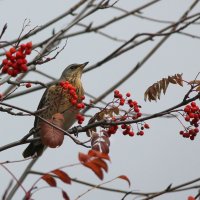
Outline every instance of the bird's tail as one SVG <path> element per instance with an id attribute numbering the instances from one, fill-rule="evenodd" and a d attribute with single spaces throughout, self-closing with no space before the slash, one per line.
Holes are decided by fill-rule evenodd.
<path id="1" fill-rule="evenodd" d="M 31 157 L 37 155 L 35 156 L 39 156 L 41 155 L 43 151 L 45 146 L 41 143 L 37 143 L 33 142 L 32 143 L 31 142 L 25 150 L 24 150 L 23 154 L 22 154 L 24 158 Z"/>

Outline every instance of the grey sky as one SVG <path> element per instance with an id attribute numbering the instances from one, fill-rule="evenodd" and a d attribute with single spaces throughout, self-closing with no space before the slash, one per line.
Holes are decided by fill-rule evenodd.
<path id="1" fill-rule="evenodd" d="M 105 175 L 105 181 L 123 174 L 127 175 L 132 182 L 131 189 L 135 191 L 142 191 L 146 192 L 162 190 L 172 183 L 179 184 L 199 176 L 199 170 L 200 160 L 198 154 L 200 150 L 199 137 L 192 141 L 183 138 L 178 134 L 182 127 L 176 119 L 154 119 L 148 122 L 152 128 L 146 131 L 144 137 L 124 137 L 120 132 L 111 138 L 111 162 L 109 166 L 109 173 Z M 161 100 L 156 103 L 144 102 L 143 95 L 147 87 L 164 77 L 178 73 L 183 73 L 184 80 L 192 80 L 199 71 L 199 60 L 200 40 L 190 38 L 176 34 L 171 37 L 144 65 L 140 70 L 119 88 L 122 93 L 131 92 L 133 96 L 142 106 L 142 111 L 146 113 L 153 113 L 163 110 L 180 102 L 189 87 L 170 86 L 165 96 L 162 95 Z M 30 19 L 31 23 L 30 27 L 39 26 L 67 10 L 74 0 L 42 1 L 37 0 L 33 1 L 20 0 L 16 1 L 5 0 L 0 2 L 0 11 L 1 15 L 0 28 L 7 22 L 8 28 L 2 40 L 9 40 L 18 36 L 25 18 Z M 65 66 L 72 63 L 80 63 L 88 61 L 93 64 L 120 45 L 120 43 L 112 41 L 96 34 L 89 34 L 73 38 L 69 38 L 65 50 L 53 61 L 37 68 L 55 77 L 59 77 Z M 161 38 L 157 38 L 153 41 L 146 43 L 118 58 L 114 59 L 93 71 L 83 74 L 83 81 L 86 91 L 97 96 L 116 82 L 142 59 Z M 78 151 L 87 152 L 85 148 L 75 145 L 67 136 L 62 146 L 56 149 L 50 149 L 42 156 L 33 169 L 44 172 L 51 170 L 63 165 L 77 162 Z M 17 117 L 2 113 L 0 114 L 1 134 L 0 146 L 19 139 L 29 131 L 33 124 L 34 117 Z M 106 33 L 110 33 L 120 38 L 127 39 L 135 33 L 153 32 L 166 25 L 147 21 L 134 17 L 130 17 L 104 30 Z M 167 20 L 177 20 L 191 3 L 191 0 L 164 0 L 144 11 L 144 15 Z M 7 102 L 35 111 L 43 91 L 39 91 Z M 73 177 L 93 183 L 101 183 L 88 169 L 81 167 L 67 168 L 66 172 Z M 123 195 L 95 190 L 86 195 L 81 199 L 108 199 L 112 200 L 121 199 Z M 102 10 L 85 20 L 85 24 L 93 21 L 96 25 L 120 12 L 114 10 Z M 26 145 L 22 145 L 0 153 L 0 161 L 22 159 L 21 153 Z M 33 199 L 61 199 L 60 191 L 53 189 L 44 189 L 33 195 Z M 68 193 L 72 200 L 88 188 L 74 183 L 70 187 L 59 183 Z M 149 1 L 120 0 L 117 5 L 127 9 L 131 9 Z M 0 173 L 0 195 L 3 193 L 11 178 L 2 167 Z M 6 165 L 18 178 L 28 162 L 10 164 Z M 194 191 L 190 192 L 159 197 L 160 200 L 171 199 L 184 199 Z M 50 35 L 53 26 L 38 35 L 33 37 L 32 42 L 36 43 Z M 126 190 L 130 190 L 125 182 L 118 180 L 107 186 Z M 31 72 L 25 80 L 34 80 L 49 81 Z M 28 189 L 37 177 L 30 174 L 24 184 Z M 199 35 L 199 24 L 188 28 L 187 32 Z M 55 25 L 55 30 L 65 26 L 69 21 L 68 17 Z M 24 192 L 20 189 L 14 199 L 21 199 Z M 104 100 L 111 101 L 112 94 Z M 38 186 L 47 185 L 41 181 Z M 195 9 L 196 13 L 200 8 L 200 4 Z M 133 199 L 132 195 L 125 199 Z"/>

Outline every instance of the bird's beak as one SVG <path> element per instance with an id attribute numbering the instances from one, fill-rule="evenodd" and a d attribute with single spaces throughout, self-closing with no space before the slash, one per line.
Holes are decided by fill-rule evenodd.
<path id="1" fill-rule="evenodd" d="M 90 62 L 85 62 L 85 63 L 79 65 L 80 69 L 81 67 L 83 71 L 83 68 Z"/>

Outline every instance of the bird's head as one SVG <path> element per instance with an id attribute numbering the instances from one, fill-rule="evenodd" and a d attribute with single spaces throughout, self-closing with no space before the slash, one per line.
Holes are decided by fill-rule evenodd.
<path id="1" fill-rule="evenodd" d="M 86 63 L 80 64 L 72 64 L 66 67 L 63 72 L 60 79 L 63 80 L 77 79 L 78 78 L 80 79 L 81 78 L 84 67 L 89 63 L 87 61 Z"/>

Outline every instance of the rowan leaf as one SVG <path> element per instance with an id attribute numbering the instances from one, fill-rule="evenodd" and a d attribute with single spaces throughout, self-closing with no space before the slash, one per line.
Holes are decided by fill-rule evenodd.
<path id="1" fill-rule="evenodd" d="M 63 171 L 59 169 L 57 169 L 50 172 L 58 176 L 58 178 L 64 182 L 64 183 L 71 184 L 71 179 L 68 174 Z"/>
<path id="2" fill-rule="evenodd" d="M 84 165 L 85 166 L 89 168 L 96 174 L 99 179 L 103 180 L 103 172 L 101 168 L 102 167 L 100 167 L 94 163 L 89 161 L 90 162 L 85 162 Z"/>
<path id="3" fill-rule="evenodd" d="M 67 194 L 63 189 L 62 191 L 62 195 L 64 199 L 65 200 L 70 200 L 69 196 Z"/>
<path id="4" fill-rule="evenodd" d="M 97 159 L 93 159 L 92 162 L 100 167 L 104 169 L 105 172 L 108 172 L 108 168 L 107 163 L 103 160 L 99 158 L 95 158 Z"/>
<path id="5" fill-rule="evenodd" d="M 123 175 L 119 176 L 116 178 L 122 179 L 128 182 L 129 186 L 129 188 L 131 184 L 129 178 L 127 176 Z"/>
<path id="6" fill-rule="evenodd" d="M 88 161 L 89 159 L 91 157 L 83 153 L 79 152 L 79 157 L 78 155 L 79 161 L 84 163 Z"/>
<path id="7" fill-rule="evenodd" d="M 47 182 L 50 186 L 55 187 L 57 186 L 56 181 L 50 174 L 45 174 L 40 178 Z"/>
<path id="8" fill-rule="evenodd" d="M 110 160 L 110 156 L 109 158 L 108 154 L 99 152 L 100 151 L 90 150 L 88 153 L 88 155 L 92 157 L 96 157 L 108 160 Z"/>

